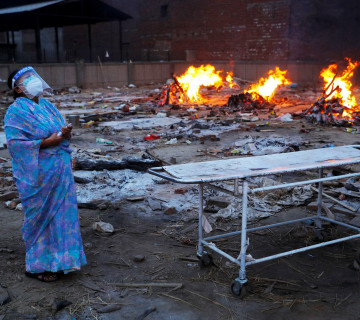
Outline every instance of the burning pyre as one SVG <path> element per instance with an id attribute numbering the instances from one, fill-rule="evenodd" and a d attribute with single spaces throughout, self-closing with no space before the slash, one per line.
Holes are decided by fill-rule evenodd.
<path id="1" fill-rule="evenodd" d="M 240 86 L 233 80 L 231 72 L 217 71 L 213 65 L 202 66 L 197 68 L 191 65 L 182 76 L 173 76 L 172 81 L 164 87 L 157 99 L 159 105 L 175 105 L 183 104 L 192 107 L 201 104 L 215 105 L 229 108 L 233 111 L 243 112 L 247 113 L 251 112 L 256 114 L 259 109 L 263 112 L 272 112 L 275 106 L 274 94 L 281 85 L 288 85 L 292 83 L 287 77 L 287 70 L 280 70 L 278 66 L 269 71 L 267 77 L 261 78 L 257 83 L 251 84 L 248 89 L 243 90 L 238 94 L 234 94 L 235 90 L 239 92 Z M 341 73 L 337 64 L 333 64 L 322 70 L 320 75 L 324 83 L 323 93 L 312 106 L 300 114 L 311 122 L 341 126 L 349 126 L 360 121 L 360 109 L 357 105 L 356 99 L 352 92 L 352 86 L 351 79 L 354 74 L 354 70 L 359 66 L 360 62 L 346 58 L 347 66 Z M 211 92 L 225 100 L 211 96 Z"/>
<path id="2" fill-rule="evenodd" d="M 190 66 L 185 73 L 180 76 L 173 75 L 173 81 L 163 89 L 158 99 L 160 105 L 184 103 L 196 104 L 208 102 L 208 99 L 202 94 L 201 90 L 205 88 L 214 90 L 218 92 L 221 90 L 232 88 L 236 88 L 238 86 L 232 77 L 232 72 L 227 72 L 225 77 L 223 74 L 224 70 L 216 71 L 214 66 L 210 65 L 202 66 L 198 67 Z"/>
<path id="3" fill-rule="evenodd" d="M 261 110 L 265 109 L 269 111 L 273 110 L 275 106 L 271 101 L 275 94 L 277 88 L 281 85 L 286 85 L 292 82 L 286 78 L 287 70 L 282 71 L 277 67 L 273 70 L 269 70 L 267 78 L 262 78 L 256 83 L 251 85 L 249 90 L 244 90 L 244 93 L 240 93 L 239 95 L 232 95 L 229 99 L 228 106 L 233 107 L 239 108 L 239 111 L 247 112 L 256 110 L 261 109 Z"/>
<path id="4" fill-rule="evenodd" d="M 209 65 L 198 67 L 190 66 L 185 73 L 180 76 L 173 75 L 173 81 L 164 88 L 158 98 L 158 103 L 162 105 L 173 104 L 192 104 L 209 103 L 213 101 L 204 95 L 203 92 L 205 89 L 214 91 L 230 97 L 225 105 L 231 108 L 236 108 L 240 111 L 253 111 L 259 109 L 265 109 L 272 110 L 275 105 L 271 101 L 279 85 L 292 83 L 286 77 L 287 70 L 282 71 L 277 67 L 273 70 L 269 70 L 267 78 L 261 78 L 256 84 L 252 84 L 249 89 L 237 95 L 231 95 L 235 90 L 240 88 L 238 84 L 234 81 L 232 72 L 228 72 L 223 77 L 224 71 L 216 71 L 214 66 Z"/>
<path id="5" fill-rule="evenodd" d="M 270 70 L 268 73 L 269 76 L 266 78 L 261 78 L 258 83 L 251 85 L 249 90 L 245 90 L 245 93 L 250 93 L 255 101 L 260 96 L 269 101 L 274 95 L 277 88 L 281 85 L 287 85 L 291 83 L 286 77 L 287 70 L 281 71 L 277 66 L 274 70 Z"/>
<path id="6" fill-rule="evenodd" d="M 339 76 L 338 66 L 337 64 L 333 64 L 322 70 L 320 74 L 324 82 L 324 89 L 320 98 L 309 108 L 302 114 L 309 120 L 317 123 L 341 126 L 350 126 L 355 122 L 360 121 L 360 109 L 357 105 L 356 99 L 352 92 L 352 83 L 350 79 L 354 76 L 354 71 L 360 64 L 358 61 L 353 61 L 349 58 L 346 58 L 347 62 L 347 66 Z"/>

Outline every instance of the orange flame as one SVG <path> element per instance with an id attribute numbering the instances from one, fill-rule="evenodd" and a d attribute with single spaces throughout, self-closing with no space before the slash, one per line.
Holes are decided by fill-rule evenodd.
<path id="1" fill-rule="evenodd" d="M 230 88 L 235 88 L 233 87 L 237 85 L 236 82 L 233 81 L 233 72 L 228 72 L 226 77 L 226 81 L 228 82 Z"/>
<path id="2" fill-rule="evenodd" d="M 245 90 L 244 93 L 248 92 L 252 94 L 253 99 L 257 99 L 259 94 L 260 95 L 267 100 L 269 100 L 273 97 L 278 86 L 284 84 L 289 84 L 292 82 L 286 78 L 287 70 L 281 71 L 277 66 L 274 70 L 268 71 L 268 78 L 261 78 L 257 84 L 252 84 L 249 90 Z"/>
<path id="3" fill-rule="evenodd" d="M 220 74 L 224 71 L 216 71 L 214 66 L 210 65 L 202 66 L 198 67 L 190 66 L 182 76 L 176 77 L 179 83 L 191 102 L 198 102 L 202 100 L 202 97 L 200 93 L 200 89 L 202 86 L 207 87 L 213 86 L 218 89 L 223 85 L 223 80 Z M 232 74 L 228 73 L 226 80 L 231 88 L 235 83 L 232 79 Z"/>
<path id="4" fill-rule="evenodd" d="M 341 75 L 337 76 L 338 68 L 336 64 L 329 65 L 329 67 L 322 70 L 320 74 L 323 79 L 325 83 L 324 88 L 326 90 L 325 94 L 327 95 L 331 93 L 335 88 L 336 90 L 332 94 L 327 97 L 327 100 L 338 98 L 340 103 L 345 106 L 351 108 L 356 107 L 357 105 L 356 99 L 353 95 L 351 90 L 352 84 L 350 80 L 354 73 L 354 69 L 360 65 L 359 61 L 353 61 L 349 58 L 345 58 L 348 62 L 347 68 L 343 71 Z M 342 117 L 351 116 L 349 113 L 344 110 Z"/>

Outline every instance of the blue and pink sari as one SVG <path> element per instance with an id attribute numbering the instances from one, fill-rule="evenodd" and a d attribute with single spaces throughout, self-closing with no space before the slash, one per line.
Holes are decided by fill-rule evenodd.
<path id="1" fill-rule="evenodd" d="M 41 141 L 52 134 L 60 131 L 61 127 L 65 125 L 65 121 L 55 106 L 42 97 L 38 104 L 26 98 L 17 98 L 13 104 L 9 106 L 5 118 L 5 131 L 8 148 L 12 158 L 13 177 L 18 189 L 24 212 L 24 222 L 22 231 L 26 249 L 26 271 L 33 273 L 79 270 L 81 266 L 87 264 L 82 244 L 77 206 L 76 189 L 71 166 L 72 161 L 69 141 L 64 139 L 59 146 L 40 149 Z"/>

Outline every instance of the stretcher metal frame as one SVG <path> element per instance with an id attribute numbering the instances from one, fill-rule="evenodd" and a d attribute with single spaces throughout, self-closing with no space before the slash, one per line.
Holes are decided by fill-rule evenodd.
<path id="1" fill-rule="evenodd" d="M 211 256 L 203 249 L 206 247 L 214 251 L 240 267 L 239 271 L 239 275 L 234 281 L 231 288 L 235 295 L 241 295 L 243 287 L 247 283 L 246 272 L 246 267 L 255 264 L 302 252 L 313 249 L 349 240 L 359 238 L 360 236 L 360 228 L 349 224 L 337 221 L 328 217 L 322 216 L 322 202 L 323 182 L 349 178 L 353 177 L 360 176 L 360 172 L 328 177 L 323 177 L 323 169 L 331 167 L 339 167 L 345 164 L 353 164 L 360 163 L 360 156 L 345 162 L 338 161 L 335 165 L 331 165 L 327 162 L 318 164 L 316 168 L 311 169 L 318 169 L 318 178 L 314 179 L 263 187 L 253 188 L 249 188 L 249 183 L 246 177 L 228 176 L 222 180 L 218 177 L 214 179 L 210 177 L 196 180 L 191 179 L 186 181 L 180 178 L 175 177 L 166 172 L 163 167 L 152 168 L 148 172 L 159 177 L 173 182 L 185 184 L 198 184 L 199 196 L 198 231 L 198 240 L 197 257 L 205 264 L 211 264 L 212 260 Z M 247 239 L 247 232 L 256 231 L 304 221 L 313 219 L 315 223 L 315 233 L 320 237 L 320 233 L 323 221 L 329 222 L 357 231 L 357 234 L 319 243 L 280 253 L 260 258 L 257 258 L 251 261 L 246 261 Z M 313 216 L 247 229 L 248 198 L 248 194 L 303 185 L 313 184 L 318 183 L 317 214 Z M 202 224 L 204 212 L 204 187 L 210 188 L 239 198 L 242 197 L 242 217 L 241 230 L 207 237 L 204 237 Z M 211 242 L 218 239 L 237 235 L 241 235 L 241 243 L 240 260 L 236 259 L 217 247 Z M 212 182 L 234 180 L 234 190 L 232 191 L 212 184 Z M 278 174 L 305 170 L 300 166 L 297 168 L 272 171 L 266 175 Z M 242 182 L 242 196 L 239 192 L 239 185 L 240 179 Z M 351 148 L 360 149 L 360 145 L 352 145 Z M 252 178 L 261 175 L 251 174 Z M 312 150 L 302 152 L 311 152 Z"/>

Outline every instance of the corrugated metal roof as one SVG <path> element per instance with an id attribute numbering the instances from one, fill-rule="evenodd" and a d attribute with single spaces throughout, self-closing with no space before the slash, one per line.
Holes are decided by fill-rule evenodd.
<path id="1" fill-rule="evenodd" d="M 65 0 L 54 0 L 50 1 L 25 5 L 7 8 L 5 9 L 0 9 L 0 15 L 5 14 L 9 14 L 22 12 L 31 11 L 44 7 L 54 4 L 64 1 Z"/>

